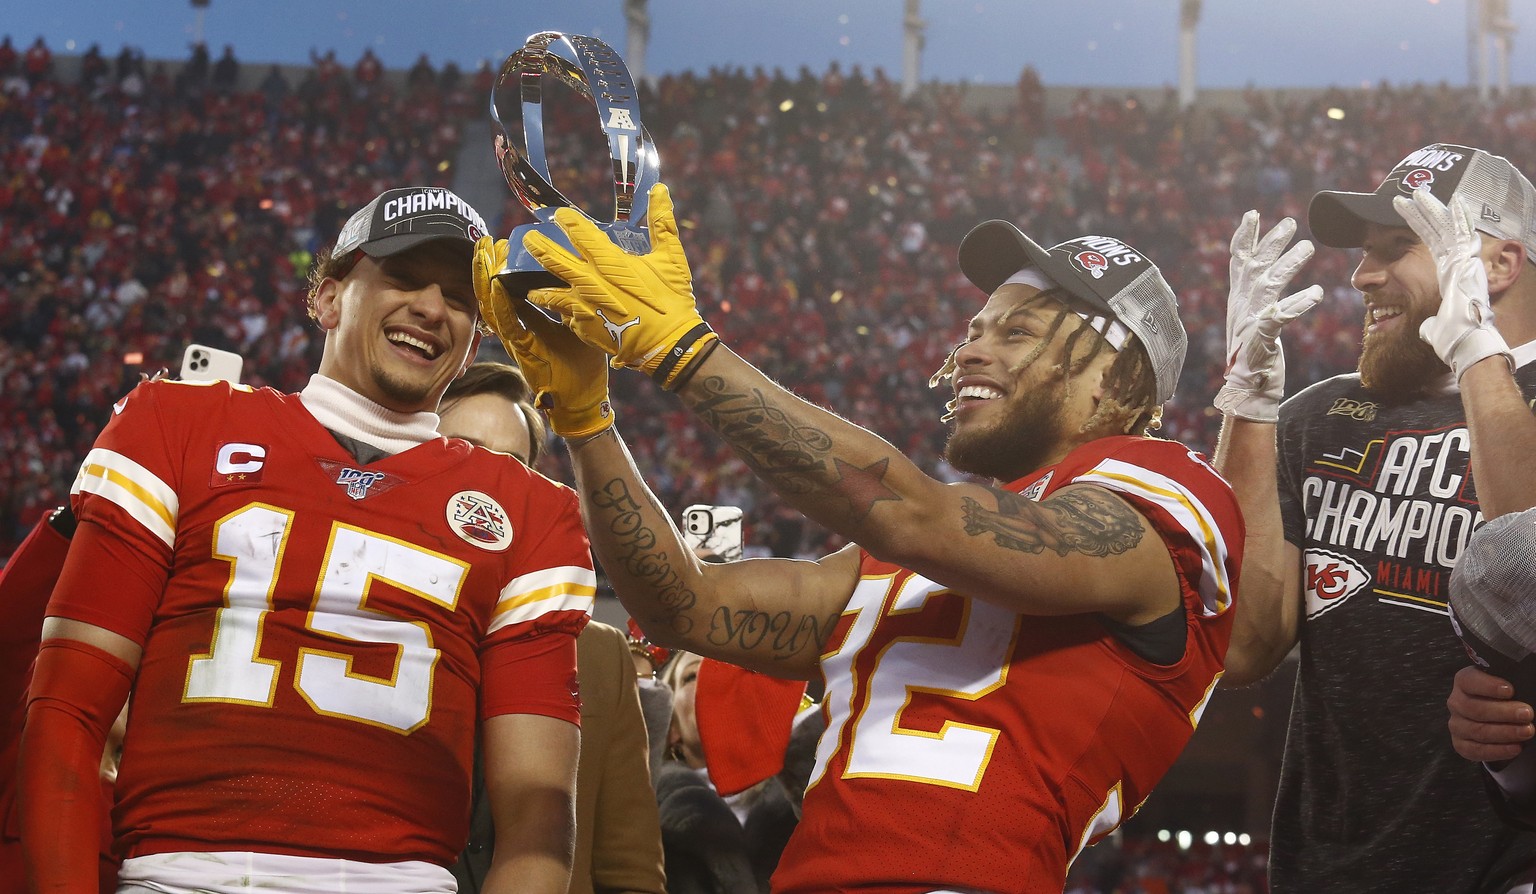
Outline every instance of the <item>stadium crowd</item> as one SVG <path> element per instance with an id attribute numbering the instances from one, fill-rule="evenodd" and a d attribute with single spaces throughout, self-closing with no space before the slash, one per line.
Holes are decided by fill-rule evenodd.
<path id="1" fill-rule="evenodd" d="M 1156 258 L 1180 296 L 1191 343 L 1180 390 L 1165 412 L 1163 433 L 1209 451 L 1220 419 L 1208 406 L 1222 380 L 1228 239 L 1243 210 L 1300 218 L 1316 190 L 1377 182 L 1386 159 L 1437 138 L 1494 148 L 1528 171 L 1536 166 L 1536 103 L 1523 94 L 1491 107 L 1446 86 L 1283 94 L 1249 91 L 1240 110 L 1179 110 L 1171 94 L 1155 104 L 1107 91 L 1080 93 L 1062 115 L 1048 116 L 1041 83 L 1026 71 L 1012 105 L 992 109 L 970 101 L 964 85 L 936 85 L 909 101 L 885 75 L 833 67 L 823 74 L 725 70 L 660 78 L 641 100 L 684 224 L 700 305 L 733 347 L 786 385 L 886 437 L 940 477 L 959 476 L 943 464 L 942 395 L 920 403 L 894 397 L 921 390 L 960 334 L 949 329 L 980 302 L 954 261 L 959 240 L 977 221 L 1006 217 L 1046 244 L 1080 232 L 1112 232 Z M 24 49 L 0 42 L 0 523 L 0 556 L 8 555 L 41 515 L 64 500 L 80 458 L 138 372 L 174 366 L 189 341 L 240 352 L 248 383 L 297 390 L 319 358 L 320 334 L 306 319 L 303 297 L 311 259 L 351 210 L 392 184 L 454 185 L 461 141 L 487 139 L 482 115 L 492 69 L 467 75 L 422 58 L 401 78 L 388 77 L 370 53 L 349 69 L 327 52 L 294 83 L 274 66 L 254 88 L 243 88 L 232 47 L 215 61 L 200 47 L 183 66 L 151 61 L 127 46 L 110 60 L 92 46 L 71 79 L 60 78 L 42 39 Z M 764 491 L 724 445 L 700 433 L 676 400 L 616 375 L 625 434 L 666 506 L 711 503 L 743 506 L 752 550 L 784 557 L 823 553 L 830 539 Z M 1262 853 L 1130 843 L 1077 891 L 1262 891 Z M 1326 304 L 1287 332 L 1292 391 L 1354 365 L 1362 307 L 1349 282 L 1349 255 L 1325 251 L 1302 277 L 1325 285 Z M 565 153 L 554 143 L 555 180 L 589 209 L 607 202 L 587 144 Z M 588 141 L 578 107 L 551 105 L 559 140 Z M 501 233 L 527 217 L 509 193 L 501 209 L 481 208 Z M 551 476 L 569 481 L 563 450 L 542 459 Z"/>
<path id="2" fill-rule="evenodd" d="M 336 231 L 347 212 L 395 182 L 446 185 L 474 89 L 446 72 L 441 81 L 414 81 L 402 91 L 379 89 L 342 71 L 331 55 L 320 59 L 302 82 L 291 86 L 275 68 L 257 91 L 234 91 L 234 78 L 189 64 L 176 74 L 124 47 L 109 72 L 84 64 L 79 82 L 57 81 L 0 48 L 0 324 L 6 344 L 0 364 L 0 412 L 4 417 L 0 552 L 7 555 L 40 515 L 65 497 L 75 467 L 115 402 L 143 369 L 174 368 L 186 343 L 198 342 L 243 353 L 251 382 L 292 390 L 302 386 L 319 348 L 318 331 L 308 325 L 301 297 L 316 240 Z"/>
<path id="3" fill-rule="evenodd" d="M 925 404 L 891 398 L 922 386 L 959 334 L 947 330 L 978 298 L 953 262 L 959 238 L 977 221 L 1002 216 L 1049 243 L 1075 232 L 1113 231 L 1160 261 L 1181 298 L 1192 342 L 1179 394 L 1166 410 L 1164 433 L 1209 449 L 1218 419 L 1207 406 L 1220 381 L 1228 236 L 1243 210 L 1299 217 L 1317 189 L 1375 181 L 1382 146 L 1413 147 L 1435 136 L 1504 149 L 1516 164 L 1530 166 L 1536 115 L 1519 97 L 1488 108 L 1443 85 L 1292 95 L 1251 91 L 1242 111 L 1179 111 L 1171 95 L 1154 104 L 1109 92 L 1080 93 L 1062 116 L 1047 117 L 1040 81 L 1027 72 L 1010 108 L 976 109 L 963 85 L 935 86 L 919 99 L 903 101 L 895 81 L 834 66 L 823 74 L 728 70 L 663 77 L 641 102 L 688 229 L 699 298 L 730 342 L 781 381 L 891 439 L 902 450 L 943 476 L 940 396 Z M 275 66 L 254 89 L 241 90 L 232 49 L 211 64 L 204 50 L 178 68 L 124 48 L 110 64 L 92 47 L 74 80 L 57 79 L 45 44 L 18 51 L 8 40 L 0 48 L 0 326 L 6 345 L 1 367 L 0 556 L 66 493 L 77 462 L 115 400 L 140 370 L 173 366 L 190 340 L 241 352 L 250 383 L 297 389 L 319 343 L 300 301 L 311 256 L 342 213 L 394 182 L 452 185 L 460 140 L 485 138 L 477 120 L 492 79 L 488 66 L 470 77 L 420 58 L 404 78 L 386 79 L 367 55 L 349 70 L 327 52 L 292 85 Z M 681 421 L 682 407 L 618 377 L 624 403 L 648 402 L 653 412 L 629 412 L 624 424 L 667 504 L 710 502 L 744 506 L 756 550 L 785 556 L 815 552 L 827 539 L 763 493 L 729 452 Z M 1332 299 L 1291 335 L 1292 389 L 1353 365 L 1360 315 L 1344 255 L 1325 253 L 1305 275 L 1324 284 Z M 589 209 L 606 204 L 583 149 L 562 154 L 555 181 Z M 588 130 L 577 104 L 552 105 L 556 132 L 578 142 Z M 509 193 L 494 225 L 505 230 L 526 217 Z"/>

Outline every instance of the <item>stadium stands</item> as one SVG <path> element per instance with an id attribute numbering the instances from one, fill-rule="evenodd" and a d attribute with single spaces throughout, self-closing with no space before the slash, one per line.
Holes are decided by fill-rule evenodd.
<path id="1" fill-rule="evenodd" d="M 1394 157 L 1389 148 L 1446 138 L 1495 147 L 1529 167 L 1536 115 L 1521 97 L 1489 109 L 1444 86 L 1282 94 L 1248 91 L 1237 108 L 1186 112 L 1130 94 L 1083 91 L 1050 116 L 1038 80 L 1025 74 L 1007 105 L 978 109 L 959 86 L 936 86 L 909 103 L 887 77 L 833 68 L 823 74 L 724 70 L 662 78 L 643 102 L 688 231 L 699 297 L 728 342 L 786 383 L 880 433 L 943 476 L 941 396 L 911 401 L 958 334 L 946 329 L 979 301 L 953 264 L 959 236 L 980 219 L 1006 216 L 1046 242 L 1093 230 L 1114 233 L 1149 253 L 1181 294 L 1192 344 L 1179 394 L 1167 409 L 1164 433 L 1209 449 L 1217 423 L 1207 404 L 1220 381 L 1227 239 L 1243 209 L 1300 216 L 1316 188 L 1375 182 L 1374 159 Z M 12 52 L 0 77 L 0 333 L 0 410 L 10 422 L 0 433 L 0 555 L 6 555 L 43 509 L 58 502 L 110 403 L 143 371 L 173 365 L 191 339 L 246 354 L 249 382 L 296 389 L 319 339 L 302 312 L 303 279 L 319 235 L 334 231 L 340 212 L 395 181 L 453 185 L 460 141 L 484 139 L 478 124 L 490 72 L 464 79 L 456 70 L 381 78 L 366 59 L 350 71 L 328 53 L 290 82 L 278 68 L 243 90 L 212 83 L 206 66 L 147 62 L 124 47 L 112 69 L 76 64 L 70 79 Z M 817 552 L 827 539 L 784 512 L 715 440 L 698 436 L 675 401 L 620 377 L 626 429 L 669 504 L 728 501 L 746 507 L 758 548 L 781 554 Z M 1348 367 L 1357 349 L 1359 311 L 1344 253 L 1325 252 L 1306 275 L 1324 283 L 1332 300 L 1289 335 L 1293 388 Z M 606 204 L 589 166 L 573 160 L 554 177 L 588 208 Z M 551 126 L 573 143 L 567 158 L 590 158 L 582 120 Z M 503 231 L 524 219 L 509 193 L 501 208 L 483 208 Z"/>
<path id="2" fill-rule="evenodd" d="M 1209 450 L 1217 421 L 1207 404 L 1220 382 L 1227 243 L 1235 219 L 1252 206 L 1268 219 L 1301 214 L 1315 189 L 1377 181 L 1375 161 L 1434 138 L 1492 146 L 1531 167 L 1536 115 L 1521 96 L 1489 109 L 1444 86 L 1281 94 L 1250 91 L 1235 108 L 1184 111 L 1131 94 L 1083 91 L 1049 116 L 1040 83 L 1026 72 L 1007 104 L 978 109 L 959 86 L 938 86 L 905 103 L 894 81 L 834 67 L 824 74 L 726 70 L 661 78 L 643 104 L 688 231 L 699 299 L 730 344 L 789 385 L 882 434 L 942 476 L 942 396 L 913 401 L 958 334 L 946 328 L 980 301 L 954 266 L 957 241 L 978 220 L 1006 216 L 1045 242 L 1084 232 L 1113 232 L 1149 253 L 1180 293 L 1192 342 L 1179 394 L 1166 410 L 1164 433 Z M 6 555 L 43 510 L 59 501 L 108 406 L 145 370 L 174 365 L 191 340 L 242 352 L 250 382 L 297 389 L 319 340 L 302 311 L 303 280 L 318 236 L 335 231 L 340 213 L 393 182 L 453 185 L 460 141 L 478 139 L 489 70 L 471 78 L 421 67 L 383 79 L 366 59 L 350 72 L 329 53 L 304 70 L 247 72 L 247 88 L 212 83 L 206 66 L 147 62 L 124 47 L 112 69 L 76 64 L 70 79 L 16 54 L 0 54 L 0 329 L 6 342 L 0 372 L 0 555 Z M 727 450 L 696 432 L 677 403 L 620 375 L 626 430 L 667 504 L 733 503 L 745 506 L 757 548 L 780 554 L 815 553 L 829 544 L 761 491 Z M 1349 367 L 1356 352 L 1360 312 L 1345 253 L 1325 251 L 1305 275 L 1324 283 L 1332 300 L 1289 334 L 1293 388 Z M 603 208 L 581 108 L 556 105 L 551 157 L 573 159 L 554 178 L 587 208 Z M 482 208 L 503 232 L 524 218 L 509 192 L 500 208 Z"/>

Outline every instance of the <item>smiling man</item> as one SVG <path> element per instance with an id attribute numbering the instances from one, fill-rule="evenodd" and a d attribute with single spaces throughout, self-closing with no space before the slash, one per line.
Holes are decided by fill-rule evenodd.
<path id="1" fill-rule="evenodd" d="M 1518 416 L 1536 394 L 1536 297 L 1527 269 L 1536 253 L 1536 190 L 1507 159 L 1473 147 L 1440 143 L 1417 149 L 1398 162 L 1373 192 L 1321 191 L 1312 200 L 1307 219 L 1318 242 L 1360 251 L 1352 280 L 1365 307 L 1359 372 L 1316 383 L 1286 401 L 1276 333 L 1311 302 L 1276 298 L 1311 251 L 1309 243 L 1284 250 L 1295 226 L 1288 220 L 1259 240 L 1257 215 L 1250 211 L 1234 239 L 1228 349 L 1234 363 L 1215 405 L 1227 413 L 1217 460 L 1241 500 L 1249 528 L 1247 560 L 1225 683 L 1244 684 L 1264 678 L 1299 642 L 1300 660 L 1270 844 L 1270 883 L 1275 894 L 1339 891 L 1529 892 L 1536 836 L 1503 826 L 1485 798 L 1477 767 L 1457 757 L 1446 734 L 1446 699 L 1455 673 L 1470 662 L 1447 619 L 1450 576 L 1485 512 L 1493 516 L 1531 466 L 1525 438 L 1510 438 L 1508 422 L 1468 429 L 1479 376 L 1501 366 L 1498 396 Z M 1425 325 L 1443 306 L 1435 255 L 1401 214 L 1402 201 L 1455 204 L 1486 281 L 1495 327 L 1512 349 L 1464 377 L 1482 339 Z"/>
<path id="2" fill-rule="evenodd" d="M 506 244 L 480 243 L 476 283 L 487 318 L 554 408 L 594 408 L 552 423 L 570 446 L 590 536 L 617 593 L 651 639 L 772 674 L 825 681 L 826 725 L 798 828 L 772 881 L 776 892 L 1061 892 L 1071 858 L 1133 813 L 1189 740 L 1222 665 L 1243 535 L 1231 490 L 1183 445 L 1144 436 L 1176 384 L 1187 344 L 1173 293 L 1151 261 L 1115 238 L 1086 236 L 1044 250 L 1005 221 L 982 224 L 960 246 L 960 267 L 988 298 L 933 383 L 950 389 L 951 462 L 994 482 L 948 485 L 929 477 L 880 437 L 793 396 L 725 347 L 699 318 L 667 191 L 658 186 L 649 204 L 653 252 L 628 256 L 578 215 L 556 214 L 580 257 L 531 236 L 524 245 L 572 289 L 532 292 L 529 299 L 566 320 L 576 334 L 527 313 L 527 328 L 508 309 L 508 296 L 490 276 L 505 258 Z M 820 560 L 757 559 L 717 565 L 697 560 L 641 478 L 606 409 L 606 355 L 675 391 L 771 485 L 802 511 L 856 543 Z"/>
<path id="3" fill-rule="evenodd" d="M 470 253 L 485 224 L 467 205 L 445 189 L 412 187 L 387 191 L 352 217 L 311 278 L 310 307 L 326 337 L 319 372 L 299 395 L 219 383 L 148 382 L 124 399 L 83 464 L 71 496 L 79 526 L 48 609 L 23 741 L 21 804 L 24 846 L 34 891 L 95 893 L 95 837 L 102 808 L 95 780 L 103 736 L 132 686 L 133 699 L 114 812 L 121 891 L 190 892 L 452 892 L 450 866 L 466 841 L 474 738 L 479 727 L 498 839 L 485 891 L 565 892 L 570 869 L 573 781 L 578 749 L 574 638 L 585 624 L 596 585 L 573 493 L 497 453 L 438 436 L 436 408 L 445 389 L 467 366 L 479 340 Z"/>

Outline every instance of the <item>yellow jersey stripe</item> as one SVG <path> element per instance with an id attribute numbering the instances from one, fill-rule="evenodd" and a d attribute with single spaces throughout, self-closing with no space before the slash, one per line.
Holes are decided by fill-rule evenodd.
<path id="1" fill-rule="evenodd" d="M 487 632 L 492 633 L 510 625 L 534 620 L 546 614 L 561 611 L 579 611 L 590 615 L 595 601 L 595 589 L 584 594 L 577 592 L 558 592 L 545 598 L 512 606 L 498 605 Z"/>
<path id="2" fill-rule="evenodd" d="M 544 588 L 501 599 L 496 606 L 496 613 L 500 613 L 555 597 L 566 595 L 581 598 L 595 598 L 595 587 L 569 583 L 559 583 Z"/>
<path id="3" fill-rule="evenodd" d="M 596 577 L 594 569 L 579 566 L 555 566 L 520 575 L 509 582 L 501 589 L 498 604 L 504 604 L 509 600 L 564 584 L 587 588 L 595 593 Z"/>
<path id="4" fill-rule="evenodd" d="M 127 456 L 102 448 L 93 448 L 82 463 L 71 492 L 97 495 L 117 505 L 169 547 L 174 547 L 175 531 L 180 501 L 172 488 L 153 473 Z"/>
<path id="5" fill-rule="evenodd" d="M 582 611 L 590 614 L 596 596 L 596 575 L 593 569 L 580 566 L 557 566 L 520 575 L 502 588 L 493 616 L 489 633 L 511 624 L 532 620 L 548 612 L 566 610 Z"/>
<path id="6" fill-rule="evenodd" d="M 1211 514 L 1190 491 L 1174 480 L 1143 467 L 1116 460 L 1106 460 L 1073 480 L 1100 485 L 1116 492 L 1133 495 L 1153 503 L 1167 511 L 1198 545 L 1201 554 L 1202 572 L 1198 588 L 1206 614 L 1215 615 L 1225 611 L 1231 604 L 1232 585 L 1226 570 L 1229 553 L 1223 534 Z"/>

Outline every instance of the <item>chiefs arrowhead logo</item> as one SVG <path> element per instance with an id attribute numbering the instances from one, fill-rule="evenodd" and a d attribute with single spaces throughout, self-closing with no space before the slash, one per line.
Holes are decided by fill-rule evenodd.
<path id="1" fill-rule="evenodd" d="M 1081 269 L 1096 279 L 1102 278 L 1108 269 L 1109 261 L 1105 255 L 1097 251 L 1085 250 L 1072 255 L 1072 261 Z"/>
<path id="2" fill-rule="evenodd" d="M 1313 548 L 1307 551 L 1305 557 L 1303 587 L 1306 603 L 1307 620 L 1312 620 L 1334 609 L 1368 586 L 1371 579 L 1366 569 L 1350 557 L 1326 550 Z"/>

